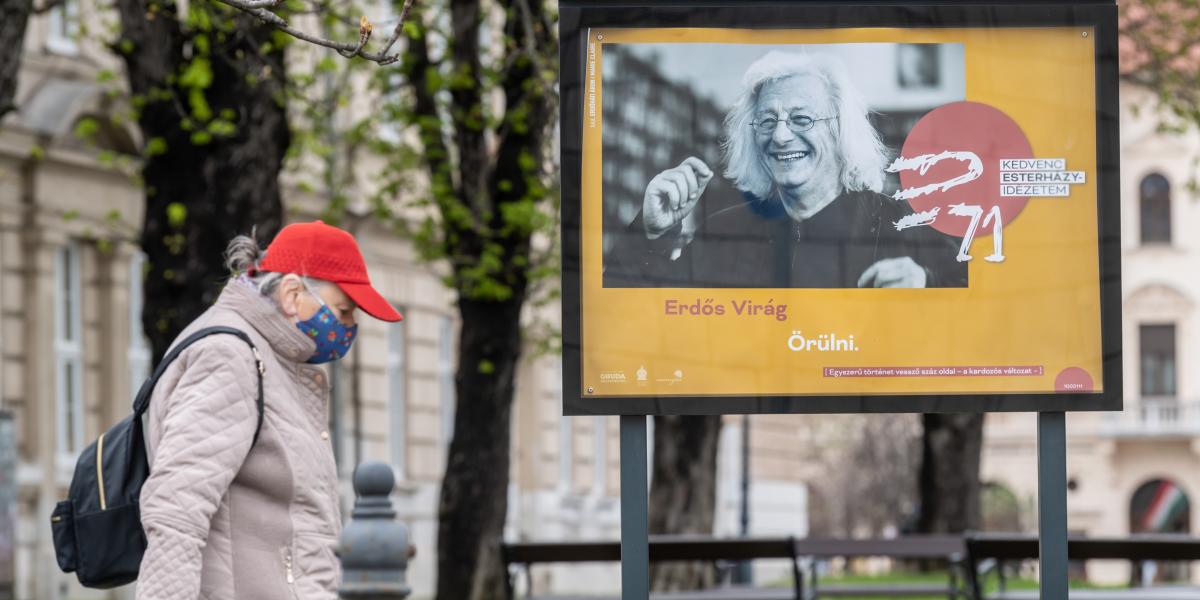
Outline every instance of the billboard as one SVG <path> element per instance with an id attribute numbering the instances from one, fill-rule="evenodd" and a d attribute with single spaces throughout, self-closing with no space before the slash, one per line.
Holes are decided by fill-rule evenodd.
<path id="1" fill-rule="evenodd" d="M 900 6 L 785 4 L 622 7 L 564 3 L 561 17 L 563 114 L 564 402 L 566 414 L 1091 410 L 1120 408 L 1115 6 L 1104 3 Z"/>

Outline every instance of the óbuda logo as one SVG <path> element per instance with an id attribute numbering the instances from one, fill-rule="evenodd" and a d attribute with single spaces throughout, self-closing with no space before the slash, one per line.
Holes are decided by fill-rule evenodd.
<path id="1" fill-rule="evenodd" d="M 824 333 L 809 337 L 804 336 L 800 330 L 793 330 L 787 341 L 788 348 L 794 352 L 855 352 L 859 350 L 853 335 L 843 338 L 834 333 Z"/>

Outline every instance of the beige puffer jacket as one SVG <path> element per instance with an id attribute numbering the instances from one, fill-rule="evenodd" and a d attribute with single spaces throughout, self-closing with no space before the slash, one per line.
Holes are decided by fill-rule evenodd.
<path id="1" fill-rule="evenodd" d="M 182 333 L 179 339 L 204 326 L 231 326 L 249 334 L 264 360 L 264 420 L 257 443 L 250 448 L 257 423 L 256 363 L 250 347 L 233 335 L 212 335 L 185 349 L 159 380 L 149 408 L 150 475 L 141 493 L 142 522 L 149 542 L 137 583 L 137 600 L 322 600 L 335 598 L 340 566 L 333 550 L 341 529 L 335 462 L 327 429 L 328 391 L 324 369 L 303 362 L 314 353 L 315 344 L 248 283 L 231 281 L 215 304 Z"/>

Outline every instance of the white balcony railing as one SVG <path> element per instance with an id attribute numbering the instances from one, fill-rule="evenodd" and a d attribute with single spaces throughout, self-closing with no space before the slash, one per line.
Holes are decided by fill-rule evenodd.
<path id="1" fill-rule="evenodd" d="M 1151 436 L 1162 435 L 1200 435 L 1200 401 L 1158 397 L 1126 398 L 1125 411 L 1118 413 L 1107 413 L 1106 418 L 1106 429 L 1109 433 L 1117 435 Z"/>

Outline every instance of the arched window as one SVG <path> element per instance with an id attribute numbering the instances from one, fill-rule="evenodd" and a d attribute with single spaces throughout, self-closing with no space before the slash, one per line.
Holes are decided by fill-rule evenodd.
<path id="1" fill-rule="evenodd" d="M 1188 497 L 1181 487 L 1173 481 L 1165 479 L 1154 479 L 1138 487 L 1130 501 L 1130 533 L 1188 533 L 1190 529 L 1190 505 Z"/>
<path id="2" fill-rule="evenodd" d="M 1022 532 L 1021 504 L 1016 494 L 1003 484 L 996 482 L 984 482 L 980 491 L 980 507 L 982 530 L 993 532 Z"/>
<path id="3" fill-rule="evenodd" d="M 1130 526 L 1128 531 L 1132 534 L 1186 534 L 1190 532 L 1190 502 L 1188 496 L 1177 483 L 1168 479 L 1154 479 L 1146 482 L 1137 488 L 1130 500 L 1129 509 Z M 1190 580 L 1188 562 L 1166 561 L 1152 561 L 1152 563 L 1135 562 L 1132 578 L 1143 586 L 1161 582 L 1176 582 Z"/>
<path id="4" fill-rule="evenodd" d="M 102 151 L 109 151 L 128 156 L 135 156 L 139 154 L 138 146 L 128 130 L 114 122 L 110 117 L 96 113 L 90 113 L 82 115 L 74 121 L 70 130 L 80 137 L 80 141 L 87 143 Z"/>
<path id="5" fill-rule="evenodd" d="M 1156 243 L 1171 243 L 1171 214 L 1170 185 L 1168 181 L 1162 174 L 1153 173 L 1143 178 L 1139 186 L 1140 208 L 1141 240 L 1143 244 Z"/>

